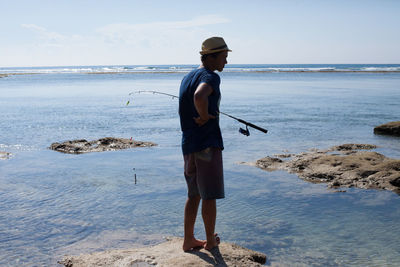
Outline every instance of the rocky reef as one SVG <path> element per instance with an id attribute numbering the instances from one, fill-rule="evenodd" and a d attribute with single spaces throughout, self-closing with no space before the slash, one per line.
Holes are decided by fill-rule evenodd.
<path id="1" fill-rule="evenodd" d="M 383 124 L 374 128 L 374 133 L 377 134 L 387 135 L 400 136 L 400 121 L 393 121 L 395 122 L 391 122 L 384 124 Z"/>
<path id="2" fill-rule="evenodd" d="M 187 252 L 182 251 L 183 238 L 173 237 L 167 239 L 167 241 L 158 245 L 141 248 L 124 250 L 113 250 L 75 256 L 65 256 L 62 260 L 58 262 L 66 267 L 88 267 L 117 266 L 121 267 L 136 266 L 161 266 L 166 267 L 189 266 L 195 266 L 199 267 L 208 266 L 235 266 L 239 267 L 246 266 L 250 267 L 263 266 L 266 262 L 266 255 L 231 243 L 227 243 L 223 242 L 215 249 L 208 251 L 204 249 Z"/>
<path id="3" fill-rule="evenodd" d="M 389 158 L 379 153 L 372 151 L 364 151 L 376 148 L 376 146 L 367 144 L 343 144 L 345 145 L 336 146 L 326 150 L 314 150 L 298 154 L 293 154 L 275 155 L 275 157 L 266 157 L 258 160 L 254 165 L 267 171 L 282 170 L 297 174 L 300 178 L 313 183 L 327 183 L 329 188 L 354 187 L 365 189 L 381 189 L 390 190 L 400 194 L 400 160 Z"/>
<path id="4" fill-rule="evenodd" d="M 130 139 L 118 138 L 110 137 L 106 137 L 96 140 L 92 141 L 88 141 L 84 139 L 67 141 L 60 143 L 56 142 L 51 144 L 49 148 L 56 151 L 64 153 L 73 154 L 79 154 L 93 152 L 111 151 L 131 148 L 138 147 L 147 147 L 156 146 L 157 144 L 150 142 L 139 141 Z"/>

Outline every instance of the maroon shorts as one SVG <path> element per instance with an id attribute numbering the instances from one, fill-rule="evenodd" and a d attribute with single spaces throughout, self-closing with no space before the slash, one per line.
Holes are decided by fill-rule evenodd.
<path id="1" fill-rule="evenodd" d="M 188 188 L 188 197 L 190 198 L 199 195 L 203 200 L 224 198 L 224 182 L 223 173 L 222 152 L 220 148 L 211 147 L 201 151 L 185 155 L 184 156 L 184 173 Z"/>

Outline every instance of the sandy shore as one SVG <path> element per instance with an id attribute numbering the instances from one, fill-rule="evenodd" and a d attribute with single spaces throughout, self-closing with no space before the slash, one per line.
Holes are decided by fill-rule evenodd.
<path id="1" fill-rule="evenodd" d="M 371 151 L 364 151 L 376 148 L 374 145 L 362 144 L 343 144 L 345 145 L 336 146 L 326 150 L 314 150 L 294 155 L 294 154 L 275 155 L 275 157 L 266 157 L 259 160 L 255 163 L 256 166 L 267 171 L 282 170 L 297 174 L 301 178 L 307 181 L 315 183 L 327 183 L 329 188 L 354 187 L 365 189 L 379 189 L 390 190 L 400 194 L 400 160 L 389 158 L 379 153 Z"/>
<path id="2" fill-rule="evenodd" d="M 43 73 L 11 73 L 3 74 L 5 73 L 1 74 L 0 73 L 0 78 L 5 77 L 16 75 L 32 75 L 41 74 L 45 74 Z"/>
<path id="3" fill-rule="evenodd" d="M 235 266 L 239 267 L 246 266 L 262 266 L 266 261 L 266 255 L 261 253 L 244 248 L 234 244 L 222 242 L 217 249 L 210 252 L 204 249 L 194 251 L 186 253 L 182 251 L 183 238 L 173 237 L 167 239 L 167 241 L 158 245 L 134 249 L 122 250 L 114 250 L 76 256 L 65 256 L 59 263 L 67 267 L 90 267 L 115 266 L 122 267 L 135 266 L 139 267 L 150 266 L 170 267 L 193 266 L 199 267 L 206 266 Z"/>

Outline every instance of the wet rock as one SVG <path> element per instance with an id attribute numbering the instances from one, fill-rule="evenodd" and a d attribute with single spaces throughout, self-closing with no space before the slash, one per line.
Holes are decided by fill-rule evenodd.
<path id="1" fill-rule="evenodd" d="M 360 150 L 364 149 L 366 150 L 375 149 L 376 147 L 376 145 L 364 144 L 343 144 L 341 145 L 332 147 L 330 150 L 335 151 L 345 151 Z"/>
<path id="2" fill-rule="evenodd" d="M 296 154 L 276 154 L 273 156 L 280 158 L 289 158 L 295 155 Z"/>
<path id="3" fill-rule="evenodd" d="M 77 256 L 67 256 L 58 263 L 68 267 L 86 267 L 117 266 L 121 267 L 130 266 L 161 266 L 165 267 L 188 266 L 245 266 L 263 266 L 266 261 L 266 255 L 261 253 L 244 248 L 234 244 L 222 242 L 216 250 L 208 251 L 204 249 L 187 252 L 182 251 L 183 238 L 172 237 L 174 238 L 168 238 L 166 242 L 153 246 L 135 249 L 123 250 L 116 250 L 99 252 Z"/>
<path id="4" fill-rule="evenodd" d="M 392 184 L 392 185 L 400 188 L 400 177 L 399 177 L 397 178 L 396 178 L 389 182 Z"/>
<path id="5" fill-rule="evenodd" d="M 384 124 L 381 125 L 374 128 L 374 133 L 377 134 L 387 135 L 400 136 L 400 121 L 394 121 L 396 122 L 391 122 Z"/>
<path id="6" fill-rule="evenodd" d="M 276 170 L 278 167 L 279 169 L 279 164 L 283 162 L 281 159 L 277 158 L 275 158 L 267 156 L 267 157 L 264 158 L 257 161 L 256 164 L 258 166 L 266 170 Z"/>
<path id="7" fill-rule="evenodd" d="M 284 161 L 277 158 L 266 157 L 257 161 L 255 165 L 258 167 L 268 171 L 277 170 L 286 170 L 291 173 L 295 173 L 301 178 L 307 181 L 315 183 L 327 183 L 329 188 L 348 187 L 356 187 L 366 189 L 382 189 L 391 190 L 400 194 L 400 160 L 389 158 L 379 153 L 371 151 L 356 151 L 377 148 L 373 145 L 363 144 L 343 144 L 345 145 L 336 146 L 326 150 L 315 150 L 295 155 L 289 160 Z"/>
<path id="8" fill-rule="evenodd" d="M 139 141 L 135 140 L 120 138 L 109 137 L 105 137 L 97 140 L 92 141 L 88 141 L 84 139 L 68 141 L 61 143 L 53 143 L 49 148 L 56 151 L 64 153 L 73 154 L 78 154 L 92 152 L 112 151 L 136 147 L 145 147 L 156 146 L 155 143 Z"/>
<path id="9" fill-rule="evenodd" d="M 8 158 L 10 158 L 12 154 L 8 152 L 2 151 L 0 151 L 0 160 L 10 159 Z"/>

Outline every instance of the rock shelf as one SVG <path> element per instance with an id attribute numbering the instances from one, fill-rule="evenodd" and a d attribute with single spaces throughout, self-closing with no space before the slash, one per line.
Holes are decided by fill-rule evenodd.
<path id="1" fill-rule="evenodd" d="M 60 143 L 53 143 L 49 148 L 56 151 L 64 153 L 73 154 L 79 154 L 93 152 L 112 151 L 131 148 L 138 147 L 147 147 L 156 146 L 155 143 L 140 141 L 129 139 L 109 137 L 105 137 L 97 140 L 92 141 L 88 141 L 84 139 L 78 140 L 67 141 Z"/>
<path id="2" fill-rule="evenodd" d="M 400 194 L 400 160 L 389 158 L 379 153 L 372 151 L 364 151 L 376 148 L 374 145 L 362 144 L 343 144 L 345 145 L 336 146 L 326 150 L 315 150 L 298 154 L 278 155 L 281 157 L 266 157 L 259 160 L 255 163 L 256 166 L 267 171 L 282 170 L 297 174 L 303 180 L 315 183 L 327 183 L 329 188 L 354 187 L 365 189 L 379 189 L 390 190 Z"/>
<path id="3" fill-rule="evenodd" d="M 67 256 L 58 262 L 66 267 L 88 267 L 117 266 L 121 267 L 136 266 L 159 266 L 166 267 L 189 266 L 195 266 L 199 267 L 208 266 L 235 266 L 240 267 L 245 266 L 250 267 L 263 266 L 266 261 L 266 255 L 231 243 L 222 242 L 216 250 L 212 249 L 211 252 L 204 249 L 184 253 L 182 249 L 183 239 L 176 237 L 171 237 L 165 242 L 155 246 L 125 250 L 113 250 L 75 256 Z"/>
<path id="4" fill-rule="evenodd" d="M 383 124 L 374 128 L 374 133 L 377 134 L 387 135 L 400 136 L 400 121 L 393 121 L 395 122 L 391 122 L 384 124 Z"/>

